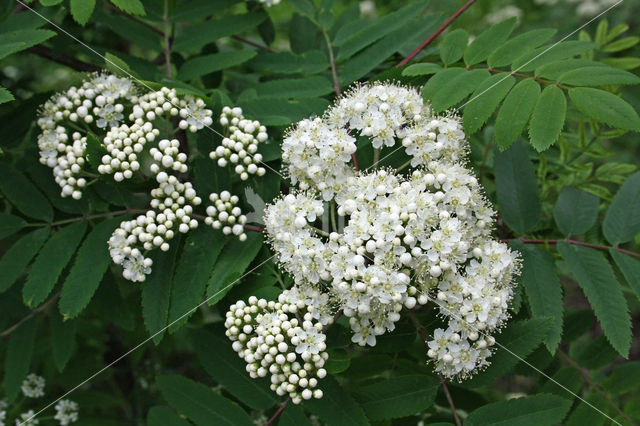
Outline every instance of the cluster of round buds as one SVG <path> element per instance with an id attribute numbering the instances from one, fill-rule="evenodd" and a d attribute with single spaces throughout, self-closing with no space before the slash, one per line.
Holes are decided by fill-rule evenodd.
<path id="1" fill-rule="evenodd" d="M 167 140 L 169 139 L 163 139 L 158 142 L 158 148 L 154 147 L 150 149 L 150 153 L 156 163 L 151 165 L 151 173 L 158 173 L 161 167 L 165 169 L 171 169 L 177 172 L 186 173 L 188 169 L 186 163 L 187 159 L 187 155 L 179 151 L 180 143 L 177 139 Z"/>
<path id="2" fill-rule="evenodd" d="M 252 378 L 265 377 L 270 373 L 271 389 L 281 396 L 288 395 L 294 404 L 298 404 L 303 400 L 323 397 L 323 392 L 318 387 L 318 380 L 326 377 L 326 371 L 323 367 L 328 357 L 322 323 L 314 320 L 314 316 L 302 300 L 293 301 L 288 299 L 289 292 L 285 290 L 279 297 L 277 302 L 258 299 L 254 296 L 250 297 L 247 304 L 241 300 L 230 306 L 225 319 L 226 334 L 233 342 L 232 347 L 247 364 L 246 369 Z"/>
<path id="3" fill-rule="evenodd" d="M 226 236 L 232 234 L 238 237 L 240 241 L 244 241 L 248 238 L 244 232 L 244 225 L 248 219 L 242 213 L 241 209 L 237 205 L 239 201 L 239 197 L 235 195 L 231 195 L 229 191 L 223 191 L 219 194 L 215 193 L 210 193 L 209 198 L 213 205 L 207 206 L 206 211 L 207 216 L 204 222 L 215 229 L 221 229 Z"/>
<path id="4" fill-rule="evenodd" d="M 23 381 L 21 388 L 22 392 L 25 397 L 32 398 L 38 398 L 44 396 L 45 379 L 43 377 L 36 375 L 32 373 L 27 376 Z"/>
<path id="5" fill-rule="evenodd" d="M 124 124 L 118 127 L 113 127 L 107 133 L 103 141 L 103 145 L 107 152 L 101 159 L 102 164 L 98 166 L 98 172 L 102 174 L 113 174 L 114 180 L 119 182 L 125 179 L 130 179 L 135 171 L 139 170 L 140 166 L 138 159 L 138 154 L 142 152 L 146 143 L 153 141 L 160 131 L 153 128 L 152 123 L 144 123 L 143 125 L 133 124 L 131 126 Z"/>
<path id="6" fill-rule="evenodd" d="M 268 136 L 266 132 L 266 128 L 257 121 L 252 121 L 244 118 L 242 114 L 242 109 L 238 107 L 232 108 L 225 106 L 220 117 L 220 124 L 228 128 L 228 136 L 222 139 L 222 144 L 209 154 L 210 158 L 217 161 L 217 163 L 220 167 L 224 167 L 230 164 L 234 167 L 234 171 L 239 175 L 242 180 L 247 180 L 249 176 L 255 174 L 262 177 L 266 172 L 265 168 L 258 165 L 262 162 L 262 155 L 257 152 L 258 148 L 258 144 L 267 140 Z"/>
<path id="7" fill-rule="evenodd" d="M 135 88 L 129 79 L 99 73 L 79 87 L 73 87 L 50 98 L 43 106 L 41 114 L 37 122 L 42 132 L 38 137 L 38 144 L 40 151 L 40 162 L 53 169 L 54 178 L 62 189 L 61 197 L 71 196 L 75 199 L 81 198 L 86 181 L 78 176 L 84 168 L 86 158 L 86 138 L 76 131 L 69 137 L 69 127 L 84 127 L 88 130 L 97 130 L 119 125 L 123 117 L 124 103 L 135 98 Z"/>

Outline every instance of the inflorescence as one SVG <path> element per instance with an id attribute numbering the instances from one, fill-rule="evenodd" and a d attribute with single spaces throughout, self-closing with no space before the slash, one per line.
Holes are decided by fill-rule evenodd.
<path id="1" fill-rule="evenodd" d="M 508 304 L 513 296 L 512 280 L 519 272 L 519 255 L 491 236 L 494 213 L 473 173 L 464 163 L 467 146 L 460 118 L 453 114 L 435 116 L 416 90 L 393 84 L 356 85 L 320 118 L 302 120 L 287 133 L 282 146 L 284 166 L 295 189 L 267 206 L 264 219 L 269 240 L 282 267 L 293 276 L 295 294 L 321 294 L 324 298 L 308 297 L 303 300 L 308 312 L 322 312 L 324 318 L 341 311 L 349 320 L 353 342 L 363 346 L 375 346 L 377 337 L 394 329 L 403 309 L 411 309 L 435 300 L 440 315 L 447 319 L 447 328 L 437 328 L 428 342 L 428 354 L 437 372 L 449 378 L 464 379 L 487 365 L 495 339 L 490 335 L 500 330 L 508 318 Z M 410 158 L 411 171 L 401 173 L 394 168 L 380 168 L 371 172 L 356 170 L 351 164 L 356 148 L 356 136 L 369 137 L 374 149 L 391 148 L 400 143 Z M 317 220 L 334 206 L 344 225 L 327 233 L 314 228 Z M 264 318 L 247 311 L 240 323 L 251 322 L 253 329 L 260 327 Z M 246 360 L 246 347 L 233 343 L 237 349 Z M 239 301 L 227 316 L 234 319 Z"/>

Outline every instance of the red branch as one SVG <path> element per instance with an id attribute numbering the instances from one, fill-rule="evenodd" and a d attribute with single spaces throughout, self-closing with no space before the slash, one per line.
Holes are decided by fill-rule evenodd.
<path id="1" fill-rule="evenodd" d="M 469 0 L 457 11 L 449 18 L 431 35 L 415 50 L 398 64 L 398 66 L 402 66 L 406 64 L 412 60 L 415 56 L 427 46 L 459 16 L 477 0 Z"/>
<path id="2" fill-rule="evenodd" d="M 276 412 L 268 421 L 265 426 L 272 426 L 275 421 L 277 420 L 284 410 L 287 404 L 290 399 L 290 397 L 283 402 L 281 404 L 279 408 Z"/>

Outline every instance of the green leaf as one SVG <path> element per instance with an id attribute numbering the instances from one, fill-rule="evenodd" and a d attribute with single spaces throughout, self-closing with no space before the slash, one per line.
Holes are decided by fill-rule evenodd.
<path id="1" fill-rule="evenodd" d="M 567 107 L 565 95 L 561 89 L 553 84 L 545 88 L 538 99 L 534 108 L 529 127 L 529 131 L 530 141 L 533 147 L 539 152 L 543 151 L 547 149 L 556 142 L 564 125 Z"/>
<path id="2" fill-rule="evenodd" d="M 112 233 L 119 225 L 123 218 L 117 217 L 102 221 L 90 232 L 77 253 L 75 260 L 63 285 L 59 306 L 59 310 L 65 318 L 73 318 L 80 314 L 92 298 L 111 262 L 107 242 Z M 80 237 L 84 234 L 84 229 Z"/>
<path id="3" fill-rule="evenodd" d="M 368 25 L 360 26 L 361 29 L 343 40 L 337 39 L 334 45 L 339 48 L 336 61 L 340 62 L 351 57 L 356 53 L 389 34 L 407 24 L 410 19 L 421 14 L 427 6 L 429 2 L 421 1 L 415 1 L 397 10 L 377 19 Z"/>
<path id="4" fill-rule="evenodd" d="M 467 382 L 465 384 L 472 387 L 477 387 L 489 384 L 498 377 L 506 373 L 516 365 L 520 359 L 525 358 L 545 339 L 552 324 L 551 318 L 533 318 L 510 323 L 507 327 L 500 335 L 496 335 L 496 351 L 491 358 L 491 364 L 483 371 L 479 373 Z"/>
<path id="5" fill-rule="evenodd" d="M 420 374 L 393 377 L 359 388 L 354 395 L 370 420 L 380 420 L 404 417 L 420 412 L 432 406 L 434 402 L 440 383 L 433 377 Z"/>
<path id="6" fill-rule="evenodd" d="M 571 407 L 571 401 L 555 395 L 545 394 L 536 395 L 518 398 L 487 404 L 473 411 L 465 420 L 464 426 L 496 426 L 500 425 L 537 426 L 554 425 L 560 423 Z"/>
<path id="7" fill-rule="evenodd" d="M 540 86 L 532 79 L 525 79 L 517 84 L 506 97 L 498 113 L 495 124 L 495 136 L 498 147 L 503 150 L 509 147 L 522 133 L 537 102 L 540 92 Z"/>
<path id="8" fill-rule="evenodd" d="M 516 81 L 513 76 L 501 74 L 496 74 L 485 80 L 478 86 L 464 108 L 463 119 L 465 131 L 469 135 L 474 133 L 482 127 L 497 108 L 500 103 L 512 88 Z"/>
<path id="9" fill-rule="evenodd" d="M 264 125 L 278 125 L 287 126 L 294 122 L 301 120 L 311 115 L 322 115 L 325 109 L 329 106 L 329 102 L 325 99 L 321 98 L 310 98 L 290 100 L 278 98 L 270 99 L 255 99 L 239 102 L 246 116 L 258 120 Z"/>
<path id="10" fill-rule="evenodd" d="M 323 389 L 323 397 L 320 399 L 313 399 L 305 402 L 304 404 L 307 409 L 317 416 L 324 422 L 332 426 L 364 426 L 370 424 L 360 406 L 341 386 L 333 376 L 327 376 L 319 382 L 319 387 Z"/>
<path id="11" fill-rule="evenodd" d="M 494 25 L 480 34 L 464 51 L 464 61 L 467 66 L 471 66 L 485 60 L 495 51 L 496 47 L 505 42 L 513 30 L 518 19 L 514 17 Z"/>
<path id="12" fill-rule="evenodd" d="M 566 399 L 573 400 L 574 396 L 565 390 L 568 389 L 575 394 L 579 393 L 583 386 L 582 377 L 576 368 L 572 366 L 566 366 L 561 368 L 550 378 L 554 380 L 547 380 L 539 390 L 543 393 L 552 393 Z M 559 386 L 558 383 L 564 387 Z"/>
<path id="13" fill-rule="evenodd" d="M 563 60 L 555 61 L 542 66 L 535 70 L 535 76 L 549 79 L 555 81 L 562 75 L 569 72 L 587 67 L 598 67 L 607 68 L 603 63 L 584 59 L 565 59 Z"/>
<path id="14" fill-rule="evenodd" d="M 195 329 L 190 332 L 191 342 L 199 361 L 210 376 L 217 382 L 224 386 L 228 392 L 237 398 L 244 404 L 256 410 L 265 410 L 275 405 L 279 401 L 275 394 L 269 388 L 269 382 L 266 378 L 252 379 L 246 371 L 246 364 L 231 347 L 230 342 L 202 329 Z"/>
<path id="15" fill-rule="evenodd" d="M 429 75 L 434 74 L 442 70 L 442 68 L 440 65 L 433 63 L 420 63 L 416 64 L 410 65 L 403 70 L 402 75 L 405 76 L 414 76 Z"/>
<path id="16" fill-rule="evenodd" d="M 83 26 L 87 23 L 92 14 L 95 7 L 96 0 L 70 0 L 70 8 L 71 14 L 74 20 L 78 23 Z"/>
<path id="17" fill-rule="evenodd" d="M 189 233 L 187 237 L 172 281 L 180 284 L 172 287 L 171 302 L 168 322 L 171 326 L 168 331 L 172 333 L 182 326 L 203 300 L 204 293 L 206 288 L 207 280 L 224 245 L 226 240 L 221 234 L 208 227 L 202 226 Z"/>
<path id="18" fill-rule="evenodd" d="M 156 426 L 160 425 L 167 426 L 191 426 L 192 424 L 185 420 L 176 413 L 176 411 L 169 407 L 165 406 L 154 406 L 148 411 L 147 416 L 147 426 Z"/>
<path id="19" fill-rule="evenodd" d="M 611 375 L 602 383 L 602 387 L 608 392 L 614 395 L 621 395 L 626 393 L 635 391 L 637 388 L 637 383 L 640 383 L 640 362 L 629 362 L 616 366 Z"/>
<path id="20" fill-rule="evenodd" d="M 494 161 L 498 207 L 503 219 L 507 225 L 519 235 L 523 234 L 534 229 L 540 221 L 541 211 L 539 192 L 535 172 L 525 146 L 522 142 L 517 142 L 504 152 L 496 151 Z"/>
<path id="21" fill-rule="evenodd" d="M 558 30 L 551 28 L 543 28 L 530 31 L 519 35 L 508 41 L 493 51 L 487 61 L 488 65 L 493 68 L 509 65 L 519 57 L 549 40 Z"/>
<path id="22" fill-rule="evenodd" d="M 619 284 L 609 263 L 604 255 L 594 249 L 575 245 L 571 245 L 565 242 L 559 242 L 557 248 L 564 258 L 577 282 L 583 290 L 599 321 L 606 337 L 611 344 L 622 356 L 627 357 L 629 352 L 631 341 L 631 325 L 626 302 Z"/>
<path id="23" fill-rule="evenodd" d="M 609 43 L 601 48 L 602 52 L 611 53 L 629 49 L 634 46 L 640 42 L 640 37 L 636 36 L 629 36 Z"/>
<path id="24" fill-rule="evenodd" d="M 574 88 L 569 90 L 569 95 L 571 100 L 578 110 L 587 116 L 595 120 L 609 125 L 616 128 L 640 132 L 640 118 L 632 106 L 617 96 L 602 90 L 591 88 Z"/>
<path id="25" fill-rule="evenodd" d="M 302 53 L 302 55 L 297 55 L 290 52 L 280 52 L 276 53 L 264 52 L 259 52 L 257 56 L 252 59 L 249 64 L 253 69 L 261 72 L 289 74 L 314 74 L 325 70 L 329 68 L 329 60 L 324 52 L 317 50 L 313 50 Z"/>
<path id="26" fill-rule="evenodd" d="M 515 239 L 512 245 L 523 255 L 523 265 L 521 279 L 525 289 L 531 313 L 534 318 L 551 318 L 550 330 L 544 340 L 545 345 L 553 355 L 561 340 L 563 328 L 563 302 L 562 287 L 559 280 L 554 258 L 550 252 L 542 247 L 528 246 Z"/>
<path id="27" fill-rule="evenodd" d="M 208 281 L 207 290 L 207 300 L 209 305 L 213 305 L 223 298 L 233 285 L 237 283 L 243 276 L 247 268 L 256 256 L 262 246 L 263 240 L 263 235 L 257 232 L 248 234 L 248 238 L 243 242 L 234 238 L 227 243 L 223 252 L 219 258 Z"/>
<path id="28" fill-rule="evenodd" d="M 617 351 L 613 348 L 604 335 L 600 335 L 594 338 L 590 337 L 584 344 L 576 343 L 575 346 L 571 348 L 571 355 L 578 364 L 587 369 L 598 370 L 606 365 L 610 365 L 619 356 Z"/>
<path id="29" fill-rule="evenodd" d="M 3 392 L 7 399 L 11 402 L 16 398 L 22 382 L 29 372 L 33 353 L 37 328 L 37 318 L 33 318 L 22 324 L 12 332 L 6 345 L 6 353 L 4 361 L 4 376 L 2 384 Z"/>
<path id="30" fill-rule="evenodd" d="M 3 239 L 12 235 L 18 232 L 29 224 L 23 219 L 19 217 L 5 213 L 0 213 L 0 239 Z"/>
<path id="31" fill-rule="evenodd" d="M 2 104 L 15 100 L 15 99 L 12 93 L 3 87 L 0 87 L 0 104 Z"/>
<path id="32" fill-rule="evenodd" d="M 441 112 L 455 105 L 463 100 L 473 92 L 480 84 L 491 76 L 486 70 L 473 70 L 461 73 L 450 80 L 446 82 L 436 90 L 431 99 L 431 105 L 435 112 Z"/>
<path id="33" fill-rule="evenodd" d="M 296 12 L 311 19 L 314 19 L 316 14 L 316 8 L 312 0 L 294 0 L 289 2 L 290 4 Z"/>
<path id="34" fill-rule="evenodd" d="M 525 72 L 535 70 L 543 65 L 556 61 L 573 57 L 593 48 L 598 46 L 594 43 L 586 41 L 573 40 L 561 42 L 550 46 L 542 46 L 518 58 L 511 66 L 512 70 Z"/>
<path id="35" fill-rule="evenodd" d="M 640 260 L 634 258 L 628 255 L 622 253 L 612 248 L 609 252 L 629 285 L 640 300 Z"/>
<path id="36" fill-rule="evenodd" d="M 159 375 L 157 379 L 157 383 L 163 396 L 172 407 L 198 425 L 208 426 L 213 425 L 246 426 L 253 426 L 251 419 L 237 404 L 221 396 L 206 386 L 184 377 L 177 375 Z"/>
<path id="37" fill-rule="evenodd" d="M 230 68 L 243 63 L 257 55 L 256 51 L 248 50 L 235 51 L 218 53 L 200 56 L 188 60 L 181 66 L 178 74 L 178 78 L 185 81 L 218 71 Z"/>
<path id="38" fill-rule="evenodd" d="M 41 43 L 56 35 L 53 31 L 41 29 L 19 29 L 0 34 L 0 60 L 14 53 L 25 50 Z"/>
<path id="39" fill-rule="evenodd" d="M 11 203 L 22 213 L 31 218 L 49 221 L 53 219 L 53 210 L 50 204 L 44 195 L 22 174 L 16 170 L 13 166 L 6 163 L 0 163 L 0 189 Z"/>
<path id="40" fill-rule="evenodd" d="M 450 32 L 444 39 L 440 46 L 440 56 L 444 65 L 450 65 L 460 60 L 468 44 L 469 33 L 463 29 L 457 29 Z"/>
<path id="41" fill-rule="evenodd" d="M 640 58 L 632 57 L 621 57 L 617 58 L 606 58 L 602 59 L 603 63 L 619 69 L 628 70 L 634 69 L 640 67 Z"/>
<path id="42" fill-rule="evenodd" d="M 436 92 L 445 84 L 453 79 L 458 77 L 462 75 L 467 72 L 464 68 L 456 67 L 444 69 L 434 74 L 427 82 L 423 87 L 422 94 L 425 101 L 430 101 L 433 97 Z"/>
<path id="43" fill-rule="evenodd" d="M 192 52 L 197 53 L 206 45 L 214 42 L 220 38 L 242 33 L 256 27 L 267 18 L 267 14 L 260 12 L 227 16 L 217 19 L 206 20 L 204 22 L 192 24 L 180 31 L 171 47 L 174 52 Z"/>
<path id="44" fill-rule="evenodd" d="M 433 25 L 436 21 L 437 16 L 419 17 L 413 19 L 368 47 L 346 62 L 339 76 L 341 86 L 347 85 L 363 77 L 381 63 L 400 49 L 412 35 L 416 32 Z"/>
<path id="45" fill-rule="evenodd" d="M 33 308 L 39 305 L 49 294 L 55 285 L 62 271 L 71 259 L 76 249 L 83 237 L 87 227 L 87 222 L 81 221 L 63 228 L 56 232 L 45 244 L 31 266 L 28 276 L 23 288 L 23 300 L 26 305 Z M 106 246 L 104 239 L 102 243 Z"/>
<path id="46" fill-rule="evenodd" d="M 568 417 L 563 424 L 566 426 L 581 426 L 585 425 L 594 426 L 601 426 L 610 424 L 607 418 L 602 414 L 609 415 L 609 409 L 607 400 L 599 393 L 591 389 L 584 399 L 590 404 L 585 403 L 584 401 L 580 401 Z M 595 406 L 598 410 L 594 409 Z"/>
<path id="47" fill-rule="evenodd" d="M 636 84 L 640 83 L 640 77 L 626 71 L 610 67 L 595 66 L 593 67 L 586 67 L 573 70 L 561 75 L 557 80 L 561 83 L 579 86 L 592 86 L 615 85 L 623 85 Z"/>
<path id="48" fill-rule="evenodd" d="M 76 348 L 76 321 L 63 321 L 62 317 L 54 311 L 49 317 L 49 321 L 51 329 L 51 347 L 54 363 L 59 372 L 62 372 L 71 358 Z"/>
<path id="49" fill-rule="evenodd" d="M 305 98 L 321 96 L 331 93 L 333 90 L 333 85 L 327 78 L 319 76 L 312 76 L 314 77 L 300 78 L 297 79 L 289 78 L 274 80 L 262 83 L 256 86 L 257 92 L 260 99 L 269 98 Z"/>
<path id="50" fill-rule="evenodd" d="M 580 190 L 570 187 L 564 187 L 561 192 L 554 208 L 554 218 L 557 225 L 563 235 L 567 236 L 582 234 L 591 229 L 597 220 L 599 205 L 599 198 Z"/>
<path id="51" fill-rule="evenodd" d="M 153 338 L 155 345 L 159 344 L 164 335 L 165 328 L 167 327 L 172 290 L 174 282 L 174 269 L 175 263 L 180 246 L 179 241 L 174 240 L 169 251 L 157 253 L 152 257 L 153 261 L 153 266 L 152 273 L 142 284 L 142 313 L 146 329 Z"/>
<path id="52" fill-rule="evenodd" d="M 146 14 L 143 4 L 140 0 L 110 0 L 113 5 L 114 5 L 123 11 L 130 14 L 142 16 Z"/>
<path id="53" fill-rule="evenodd" d="M 0 294 L 11 287 L 20 276 L 30 262 L 40 249 L 49 235 L 50 231 L 48 227 L 35 230 L 25 235 L 11 246 L 6 252 L 0 260 Z"/>
<path id="54" fill-rule="evenodd" d="M 609 243 L 616 245 L 630 241 L 640 232 L 640 171 L 627 178 L 614 197 L 606 212 L 603 224 L 603 233 Z"/>

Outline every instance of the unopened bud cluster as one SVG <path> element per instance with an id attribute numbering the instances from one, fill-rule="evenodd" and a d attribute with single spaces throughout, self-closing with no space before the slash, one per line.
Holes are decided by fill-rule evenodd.
<path id="1" fill-rule="evenodd" d="M 16 413 L 17 407 L 10 407 L 16 410 L 11 410 L 6 399 L 0 399 L 0 426 L 11 424 L 23 426 L 34 426 L 39 424 L 40 420 L 36 417 L 37 413 L 33 409 L 29 409 L 17 415 L 15 419 L 15 423 L 10 422 L 8 418 L 12 412 Z M 56 403 L 54 408 L 56 412 L 53 419 L 58 421 L 60 426 L 66 426 L 77 421 L 79 417 L 78 413 L 79 407 L 77 403 L 66 399 L 62 399 Z M 44 378 L 35 374 L 31 373 L 22 381 L 21 390 L 24 397 L 31 399 L 41 398 L 45 396 L 44 388 L 46 383 Z M 27 400 L 20 400 L 15 403 L 23 410 L 28 402 Z"/>
<path id="2" fill-rule="evenodd" d="M 262 161 L 262 155 L 258 152 L 258 144 L 267 140 L 268 136 L 266 132 L 266 128 L 257 121 L 245 119 L 242 113 L 242 109 L 239 107 L 232 108 L 225 106 L 220 117 L 220 124 L 227 128 L 227 137 L 223 138 L 222 144 L 209 154 L 210 158 L 217 161 L 217 163 L 221 168 L 231 164 L 234 171 L 240 176 L 241 180 L 247 180 L 249 176 L 254 174 L 262 177 L 266 171 L 264 167 L 258 166 Z"/>
<path id="3" fill-rule="evenodd" d="M 242 213 L 241 209 L 237 205 L 239 201 L 239 197 L 235 195 L 231 195 L 229 191 L 223 191 L 219 194 L 215 193 L 210 194 L 209 198 L 213 205 L 207 206 L 206 210 L 207 216 L 205 219 L 205 223 L 215 229 L 222 229 L 223 234 L 228 235 L 232 234 L 238 237 L 240 241 L 244 241 L 248 238 L 244 232 L 244 225 L 248 219 Z"/>
<path id="4" fill-rule="evenodd" d="M 288 395 L 294 404 L 313 398 L 322 398 L 323 392 L 318 388 L 319 380 L 325 377 L 327 372 L 323 367 L 328 357 L 323 329 L 324 324 L 329 323 L 329 319 L 319 320 L 318 315 L 314 315 L 313 307 L 306 304 L 304 299 L 299 298 L 297 291 L 291 292 L 285 290 L 276 302 L 250 296 L 247 303 L 239 301 L 231 305 L 225 319 L 226 334 L 232 342 L 232 347 L 247 364 L 246 369 L 252 378 L 270 376 L 271 389 L 281 396 Z"/>

